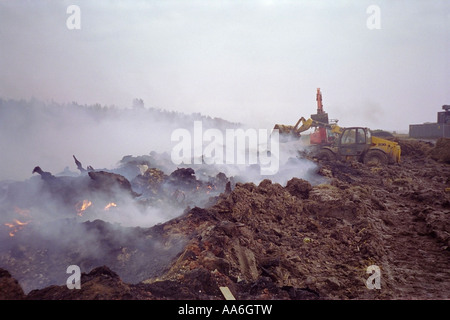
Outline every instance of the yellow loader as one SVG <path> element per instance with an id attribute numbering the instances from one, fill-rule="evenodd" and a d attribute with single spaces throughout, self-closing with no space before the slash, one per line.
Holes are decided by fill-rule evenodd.
<path id="1" fill-rule="evenodd" d="M 372 135 L 369 128 L 361 127 L 351 127 L 343 128 L 338 126 L 337 123 L 330 124 L 321 122 L 311 119 L 306 119 L 301 117 L 295 126 L 275 125 L 274 129 L 278 129 L 280 134 L 300 137 L 301 133 L 311 128 L 316 128 L 327 129 L 316 132 L 325 132 L 325 138 L 310 143 L 319 147 L 313 152 L 317 159 L 330 161 L 337 160 L 347 160 L 352 159 L 357 160 L 369 165 L 376 165 L 392 163 L 400 163 L 401 149 L 398 143 L 377 137 Z"/>

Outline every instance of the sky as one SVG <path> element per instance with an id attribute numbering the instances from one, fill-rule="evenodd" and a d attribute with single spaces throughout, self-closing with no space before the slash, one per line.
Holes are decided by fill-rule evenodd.
<path id="1" fill-rule="evenodd" d="M 37 99 L 62 103 L 72 102 L 130 107 L 134 98 L 142 99 L 146 106 L 189 113 L 196 112 L 259 128 L 270 128 L 277 123 L 293 125 L 299 118 L 316 112 L 316 89 L 321 87 L 324 108 L 331 119 L 338 119 L 341 126 L 365 126 L 370 128 L 407 132 L 409 124 L 435 122 L 442 105 L 450 103 L 450 0 L 390 0 L 350 1 L 238 0 L 62 1 L 0 1 L 0 97 L 4 99 Z M 70 5 L 78 5 L 79 15 L 67 10 Z M 67 25 L 80 27 L 71 30 Z"/>

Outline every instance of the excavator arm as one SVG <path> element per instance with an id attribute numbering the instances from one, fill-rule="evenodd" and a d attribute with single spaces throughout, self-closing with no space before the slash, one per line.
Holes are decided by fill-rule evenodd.
<path id="1" fill-rule="evenodd" d="M 317 104 L 317 113 L 311 115 L 311 118 L 307 119 L 301 117 L 294 126 L 276 124 L 273 128 L 278 130 L 279 134 L 285 136 L 290 136 L 296 138 L 300 138 L 301 133 L 311 128 L 316 128 L 315 132 L 311 134 L 310 138 L 312 144 L 316 144 L 329 143 L 329 133 L 339 134 L 344 130 L 337 126 L 336 122 L 331 124 L 329 123 L 328 114 L 324 112 L 323 108 L 322 99 L 322 95 L 319 87 L 317 90 L 316 98 Z"/>
<path id="2" fill-rule="evenodd" d="M 289 134 L 300 137 L 301 133 L 311 128 L 315 127 L 319 127 L 328 128 L 334 133 L 340 134 L 344 130 L 336 124 L 329 124 L 317 121 L 312 119 L 313 118 L 306 119 L 303 117 L 301 117 L 294 126 L 276 124 L 274 129 L 278 129 L 280 134 Z"/>

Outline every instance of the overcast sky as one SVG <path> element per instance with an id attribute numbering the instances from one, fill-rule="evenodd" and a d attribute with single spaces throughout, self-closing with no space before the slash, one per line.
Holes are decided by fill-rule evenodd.
<path id="1" fill-rule="evenodd" d="M 315 88 L 322 88 L 324 109 L 343 126 L 356 126 L 407 131 L 410 123 L 435 122 L 442 105 L 450 103 L 450 0 L 328 1 L 258 0 L 236 1 L 226 0 L 74 1 L 0 1 L 0 98 L 54 100 L 61 103 L 72 102 L 129 107 L 135 97 L 143 99 L 146 106 L 191 113 L 196 112 L 261 128 L 272 127 L 275 123 L 294 124 L 300 116 L 308 116 L 316 111 Z M 69 30 L 66 23 L 70 15 L 66 10 L 71 3 L 80 7 L 80 29 Z M 367 20 L 374 22 L 374 11 L 366 11 L 372 4 L 379 8 L 379 29 L 368 29 Z"/>

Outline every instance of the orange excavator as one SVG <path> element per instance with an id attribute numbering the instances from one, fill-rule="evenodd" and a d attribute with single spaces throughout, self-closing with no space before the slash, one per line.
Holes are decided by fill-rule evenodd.
<path id="1" fill-rule="evenodd" d="M 320 88 L 317 88 L 316 98 L 317 104 L 317 114 L 311 114 L 311 117 L 307 120 L 303 117 L 300 118 L 294 126 L 277 124 L 275 125 L 274 129 L 278 129 L 281 136 L 295 138 L 300 138 L 301 133 L 313 127 L 314 131 L 310 133 L 310 144 L 317 145 L 324 145 L 332 143 L 336 137 L 336 134 L 340 134 L 340 129 L 337 125 L 338 120 L 329 120 L 328 115 L 323 109 L 322 98 L 322 94 Z"/>
<path id="2" fill-rule="evenodd" d="M 319 87 L 317 90 L 316 98 L 317 104 L 317 113 L 311 115 L 311 119 L 318 122 L 329 124 L 328 113 L 324 113 L 322 102 L 322 95 Z M 310 133 L 310 144 L 322 144 L 330 142 L 329 139 L 329 135 L 326 127 L 316 127 L 314 132 Z"/>

